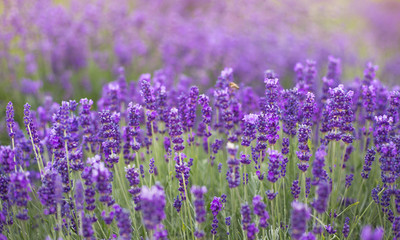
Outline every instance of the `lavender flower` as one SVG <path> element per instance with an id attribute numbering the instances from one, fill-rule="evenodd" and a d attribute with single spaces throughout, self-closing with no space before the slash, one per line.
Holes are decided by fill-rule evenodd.
<path id="1" fill-rule="evenodd" d="M 363 85 L 362 87 L 362 91 L 363 105 L 365 108 L 367 114 L 366 119 L 370 121 L 374 120 L 373 119 L 375 107 L 376 96 L 375 89 L 373 85 L 368 85 L 370 86 Z"/>
<path id="2" fill-rule="evenodd" d="M 248 204 L 246 203 L 247 204 L 242 204 L 241 208 L 242 222 L 242 228 L 247 231 L 252 219 L 251 218 L 251 214 L 252 212 Z"/>
<path id="3" fill-rule="evenodd" d="M 50 163 L 45 168 L 42 180 L 42 187 L 38 190 L 38 194 L 40 201 L 44 208 L 44 214 L 47 215 L 51 214 L 55 214 L 57 210 L 57 204 L 60 204 L 62 199 L 62 194 L 63 192 L 61 178 L 57 171 L 53 167 Z"/>
<path id="4" fill-rule="evenodd" d="M 174 150 L 178 152 L 180 152 L 184 150 L 183 139 L 181 136 L 183 132 L 182 126 L 178 116 L 178 111 L 176 108 L 172 108 L 170 111 L 169 126 L 169 135 L 170 135 L 172 139 L 172 143 L 174 143 Z"/>
<path id="5" fill-rule="evenodd" d="M 290 136 L 295 136 L 297 132 L 296 127 L 296 125 L 298 121 L 298 109 L 299 101 L 298 97 L 299 93 L 298 94 L 297 88 L 295 88 L 288 90 L 284 90 L 280 93 L 282 93 L 283 105 L 282 104 L 283 109 L 282 112 L 283 132 Z"/>
<path id="6" fill-rule="evenodd" d="M 7 128 L 9 136 L 9 137 L 13 139 L 15 135 L 15 131 L 14 127 L 15 123 L 14 118 L 14 111 L 13 104 L 11 101 L 7 104 L 6 111 L 6 120 Z"/>
<path id="7" fill-rule="evenodd" d="M 291 191 L 292 194 L 295 201 L 297 201 L 300 193 L 301 189 L 299 185 L 299 181 L 298 180 L 294 180 L 292 184 Z"/>
<path id="8" fill-rule="evenodd" d="M 315 159 L 313 163 L 312 173 L 314 178 L 314 182 L 318 182 L 321 180 L 326 179 L 327 175 L 326 171 L 324 170 L 325 162 L 325 158 L 326 154 L 325 147 L 324 145 L 321 145 L 317 150 L 315 154 Z"/>
<path id="9" fill-rule="evenodd" d="M 192 129 L 195 123 L 196 111 L 196 107 L 197 99 L 199 94 L 199 90 L 197 86 L 192 86 L 190 89 L 188 101 L 187 106 L 188 111 L 187 114 L 187 127 L 190 129 Z"/>
<path id="10" fill-rule="evenodd" d="M 373 230 L 371 226 L 368 225 L 368 226 L 363 227 L 361 234 L 361 240 L 379 240 L 383 239 L 384 233 L 384 229 L 380 227 L 379 227 L 374 230 Z"/>
<path id="11" fill-rule="evenodd" d="M 252 205 L 253 203 L 254 214 L 258 215 L 260 217 L 259 222 L 259 227 L 265 228 L 268 227 L 268 222 L 267 222 L 270 217 L 267 210 L 266 209 L 266 204 L 262 201 L 262 197 L 258 195 L 257 195 L 253 197 Z"/>
<path id="12" fill-rule="evenodd" d="M 0 169 L 4 171 L 6 173 L 10 173 L 14 171 L 15 171 L 16 167 L 15 156 L 15 151 L 9 146 L 0 146 Z"/>
<path id="13" fill-rule="evenodd" d="M 250 146 L 251 142 L 256 138 L 256 126 L 258 115 L 254 114 L 247 114 L 249 115 L 245 115 L 243 119 L 245 127 L 243 132 L 242 141 L 242 146 Z"/>
<path id="14" fill-rule="evenodd" d="M 164 189 L 159 185 L 155 185 L 150 188 L 150 190 L 147 186 L 143 186 L 141 190 L 141 208 L 144 226 L 149 230 L 156 230 L 157 225 L 161 224 L 162 220 L 164 220 L 166 216 L 165 215 L 164 210 L 166 202 L 165 197 Z"/>
<path id="15" fill-rule="evenodd" d="M 21 220 L 28 220 L 29 218 L 27 211 L 28 201 L 32 200 L 31 199 L 29 195 L 29 193 L 33 190 L 31 190 L 29 178 L 28 179 L 29 173 L 27 172 L 14 172 L 10 174 L 10 184 L 8 188 L 8 193 L 9 199 L 12 205 L 14 205 L 18 207 L 18 212 L 16 215 L 17 218 Z"/>
<path id="16" fill-rule="evenodd" d="M 247 237 L 249 240 L 253 240 L 256 238 L 256 234 L 260 231 L 259 230 L 255 224 L 256 223 L 251 223 L 247 228 Z"/>
<path id="17" fill-rule="evenodd" d="M 142 74 L 140 77 L 139 81 L 140 87 L 140 93 L 142 97 L 144 100 L 146 108 L 150 110 L 156 110 L 154 94 L 153 95 L 154 91 L 150 84 L 150 79 L 151 75 L 149 74 Z"/>
<path id="18" fill-rule="evenodd" d="M 125 166 L 126 177 L 128 181 L 130 186 L 129 193 L 132 195 L 135 206 L 135 210 L 138 211 L 140 210 L 140 194 L 141 188 L 139 187 L 140 181 L 140 179 L 138 171 L 133 165 L 133 167 L 127 166 L 126 168 Z"/>
<path id="19" fill-rule="evenodd" d="M 330 191 L 330 187 L 328 183 L 325 181 L 320 181 L 316 192 L 318 196 L 318 198 L 314 200 L 311 204 L 315 209 L 318 213 L 322 213 L 326 210 L 329 198 Z"/>
<path id="20" fill-rule="evenodd" d="M 131 233 L 132 232 L 130 215 L 129 211 L 120 207 L 117 203 L 113 207 L 114 209 L 117 222 L 117 225 L 119 229 L 119 238 L 125 240 L 131 239 L 132 238 Z"/>
<path id="21" fill-rule="evenodd" d="M 353 180 L 354 174 L 350 174 L 345 176 L 347 177 L 345 178 L 346 180 L 345 187 L 348 188 L 350 187 Z"/>
<path id="22" fill-rule="evenodd" d="M 92 225 L 92 219 L 91 217 L 86 215 L 82 212 L 81 218 L 82 220 L 81 235 L 85 238 L 89 238 L 89 239 L 94 235 L 94 231 Z"/>
<path id="23" fill-rule="evenodd" d="M 291 223 L 292 225 L 291 229 L 292 229 L 291 235 L 293 239 L 300 239 L 302 235 L 306 232 L 307 228 L 307 222 L 310 218 L 310 214 L 309 210 L 305 204 L 298 202 L 294 201 L 291 205 L 292 205 Z"/>
<path id="24" fill-rule="evenodd" d="M 344 237 L 347 238 L 349 234 L 350 228 L 349 223 L 350 219 L 347 217 L 346 217 L 342 232 Z"/>
<path id="25" fill-rule="evenodd" d="M 281 152 L 283 155 L 287 155 L 289 152 L 289 147 L 290 145 L 289 138 L 283 138 L 282 141 L 282 148 Z"/>
<path id="26" fill-rule="evenodd" d="M 299 151 L 296 151 L 297 156 L 300 161 L 300 163 L 298 163 L 298 167 L 301 171 L 305 172 L 308 168 L 309 166 L 308 162 L 310 159 L 311 155 L 310 150 L 308 145 L 308 141 L 310 137 L 311 133 L 311 129 L 310 126 L 305 125 L 301 124 L 303 125 L 299 125 L 298 135 L 299 147 Z"/>
<path id="27" fill-rule="evenodd" d="M 206 211 L 204 207 L 204 195 L 207 191 L 207 189 L 205 186 L 199 187 L 201 186 L 192 186 L 191 191 L 192 193 L 195 197 L 194 205 L 195 207 L 196 217 L 196 221 L 199 223 L 201 223 L 205 221 Z"/>
<path id="28" fill-rule="evenodd" d="M 39 144 L 40 142 L 39 135 L 38 135 L 36 126 L 34 125 L 30 109 L 31 107 L 27 102 L 24 106 L 24 122 L 26 129 L 26 130 L 34 144 Z"/>
<path id="29" fill-rule="evenodd" d="M 400 218 L 398 215 L 394 220 L 392 226 L 393 235 L 395 240 L 400 239 Z"/>
<path id="30" fill-rule="evenodd" d="M 278 151 L 270 149 L 268 149 L 269 160 L 270 160 L 268 173 L 268 177 L 267 177 L 270 182 L 274 183 L 278 180 L 279 176 L 279 168 L 280 164 L 282 161 L 282 156 Z"/>
<path id="31" fill-rule="evenodd" d="M 178 194 L 176 198 L 174 198 L 173 208 L 174 207 L 178 213 L 180 212 L 182 204 L 182 202 L 179 198 L 179 196 Z"/>
<path id="32" fill-rule="evenodd" d="M 231 234 L 229 232 L 229 228 L 231 224 L 231 217 L 229 216 L 225 218 L 225 223 L 227 227 L 228 231 L 227 230 L 227 235 Z"/>
<path id="33" fill-rule="evenodd" d="M 112 179 L 112 173 L 105 167 L 104 162 L 97 162 L 93 164 L 92 176 L 92 180 L 96 185 L 97 190 L 100 194 L 99 201 L 105 204 L 111 203 L 112 199 L 111 197 L 112 189 L 111 183 Z"/>
<path id="34" fill-rule="evenodd" d="M 214 235 L 216 235 L 218 226 L 218 221 L 217 216 L 218 214 L 221 210 L 223 206 L 221 202 L 221 198 L 215 196 L 210 205 L 210 210 L 212 211 L 213 217 L 213 222 L 211 232 Z"/>

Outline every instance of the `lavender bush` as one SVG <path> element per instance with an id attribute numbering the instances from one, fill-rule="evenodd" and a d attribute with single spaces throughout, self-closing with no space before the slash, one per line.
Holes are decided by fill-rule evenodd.
<path id="1" fill-rule="evenodd" d="M 0 239 L 299 239 L 400 239 L 400 190 L 398 184 L 400 173 L 400 88 L 392 80 L 396 73 L 398 28 L 384 27 L 399 18 L 394 12 L 400 5 L 389 0 L 384 3 L 337 2 L 336 9 L 304 0 L 279 3 L 250 1 L 240 3 L 229 1 L 114 1 L 92 0 L 86 2 L 38 0 L 16 1 L 5 0 L 0 5 L 0 104 L 3 108 L 0 119 Z M 371 32 L 334 27 L 324 15 L 337 15 L 344 23 L 353 18 L 373 25 Z M 372 61 L 366 61 L 365 55 L 379 63 L 381 68 Z M 352 21 L 360 30 L 363 24 Z"/>
<path id="2" fill-rule="evenodd" d="M 126 91 L 127 81 L 121 68 L 117 80 L 105 85 L 100 99 L 97 103 L 87 99 L 63 101 L 58 103 L 49 98 L 36 109 L 25 103 L 23 125 L 16 121 L 13 102 L 7 104 L 4 124 L 9 138 L 7 145 L 0 146 L 1 179 L 1 204 L 0 227 L 2 239 L 93 239 L 216 239 L 373 239 L 378 238 L 397 239 L 399 235 L 400 193 L 397 183 L 400 172 L 400 93 L 396 90 L 390 90 L 376 78 L 377 66 L 367 63 L 363 77 L 350 84 L 341 84 L 339 68 L 329 68 L 320 90 L 314 68 L 301 73 L 297 63 L 297 85 L 291 89 L 283 89 L 276 73 L 270 70 L 264 72 L 265 94 L 260 97 L 245 87 L 239 87 L 233 82 L 234 70 L 223 69 L 214 87 L 202 92 L 195 86 L 182 82 L 175 87 L 167 76 L 144 74 L 139 78 L 140 90 Z M 328 65 L 334 64 L 331 57 Z M 371 225 L 380 227 L 372 230 Z M 312 61 L 307 61 L 308 68 Z"/>

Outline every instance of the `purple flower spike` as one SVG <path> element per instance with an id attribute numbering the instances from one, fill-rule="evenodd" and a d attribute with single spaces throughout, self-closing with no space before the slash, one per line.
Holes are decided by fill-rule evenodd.
<path id="1" fill-rule="evenodd" d="M 148 230 L 156 230 L 157 225 L 161 224 L 162 220 L 166 218 L 164 210 L 166 202 L 164 190 L 160 185 L 155 185 L 150 188 L 150 190 L 147 186 L 143 186 L 141 190 L 141 209 L 143 218 L 143 222 L 145 226 Z"/>
<path id="2" fill-rule="evenodd" d="M 318 198 L 314 200 L 311 204 L 315 209 L 318 213 L 322 213 L 326 210 L 329 198 L 330 191 L 330 187 L 328 182 L 324 181 L 320 181 L 316 192 L 318 196 Z"/>
<path id="3" fill-rule="evenodd" d="M 28 220 L 29 218 L 27 209 L 28 203 L 31 199 L 29 195 L 30 192 L 32 191 L 30 187 L 30 182 L 28 176 L 29 176 L 29 172 L 14 172 L 10 174 L 10 183 L 8 191 L 8 196 L 10 201 L 12 205 L 14 205 L 18 207 L 18 212 L 16 216 L 18 219 L 23 220 Z"/>
<path id="4" fill-rule="evenodd" d="M 299 185 L 299 181 L 298 180 L 294 180 L 292 184 L 291 191 L 292 194 L 295 201 L 296 200 L 297 202 L 301 189 Z"/>
<path id="5" fill-rule="evenodd" d="M 175 151 L 179 152 L 183 151 L 185 147 L 183 144 L 184 139 L 180 136 L 184 133 L 183 132 L 182 126 L 180 120 L 179 121 L 178 109 L 174 108 L 173 107 L 170 111 L 169 126 L 169 134 L 172 139 L 172 143 L 174 144 L 174 147 L 173 147 Z"/>
<path id="6" fill-rule="evenodd" d="M 11 101 L 7 104 L 6 111 L 6 121 L 8 133 L 10 138 L 14 138 L 15 134 L 15 129 L 14 125 L 15 125 L 14 116 L 14 112 L 13 103 Z"/>
<path id="7" fill-rule="evenodd" d="M 153 93 L 154 91 L 150 84 L 150 80 L 151 76 L 150 74 L 142 74 L 140 77 L 139 81 L 140 87 L 140 93 L 144 100 L 146 108 L 150 110 L 156 110 L 155 102 L 155 98 Z"/>
<path id="8" fill-rule="evenodd" d="M 294 201 L 296 202 L 292 202 L 292 213 L 291 217 L 292 231 L 291 235 L 293 239 L 298 240 L 299 240 L 306 231 L 307 229 L 307 222 L 310 218 L 310 214 L 309 210 L 305 204 L 298 202 Z"/>
<path id="9" fill-rule="evenodd" d="M 297 88 L 292 88 L 294 89 L 287 90 L 283 90 L 282 93 L 283 104 L 282 107 L 283 107 L 282 112 L 283 132 L 290 136 L 294 137 L 297 134 L 296 125 L 299 119 L 298 115 L 299 115 L 298 111 L 299 107 L 298 108 L 299 102 L 299 97 L 298 99 L 299 94 Z"/>
<path id="10" fill-rule="evenodd" d="M 281 153 L 276 150 L 268 149 L 267 154 L 268 152 L 270 162 L 269 164 L 268 175 L 267 177 L 270 182 L 274 183 L 278 180 L 280 172 L 279 170 L 280 164 L 282 161 L 282 157 Z"/>
<path id="11" fill-rule="evenodd" d="M 117 204 L 116 203 L 113 207 L 115 212 L 116 219 L 118 228 L 119 228 L 119 239 L 125 240 L 129 240 L 132 238 L 131 235 L 132 230 L 131 223 L 130 214 L 128 210 L 122 208 Z"/>
<path id="12" fill-rule="evenodd" d="M 257 134 L 256 127 L 256 126 L 258 115 L 254 114 L 247 114 L 249 115 L 245 115 L 243 119 L 245 127 L 244 132 L 243 130 L 242 145 L 245 146 L 249 147 L 251 143 L 256 137 L 256 132 Z"/>
<path id="13" fill-rule="evenodd" d="M 218 226 L 218 221 L 217 216 L 219 212 L 222 209 L 223 205 L 220 197 L 214 197 L 214 198 L 211 203 L 210 208 L 211 212 L 212 210 L 213 218 L 213 222 L 211 232 L 214 235 L 216 235 Z"/>
<path id="14" fill-rule="evenodd" d="M 192 186 L 191 191 L 192 193 L 195 197 L 196 198 L 194 202 L 196 215 L 196 221 L 199 223 L 201 223 L 205 221 L 206 211 L 204 207 L 204 195 L 207 191 L 207 189 L 205 186 L 199 187 L 201 186 Z"/>
<path id="15" fill-rule="evenodd" d="M 361 240 L 382 240 L 384 235 L 384 229 L 380 227 L 376 228 L 374 231 L 371 226 L 367 225 L 362 229 L 361 236 Z"/>

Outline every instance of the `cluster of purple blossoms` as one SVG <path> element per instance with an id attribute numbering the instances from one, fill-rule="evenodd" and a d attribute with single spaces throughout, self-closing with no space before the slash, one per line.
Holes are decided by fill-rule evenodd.
<path id="1" fill-rule="evenodd" d="M 140 181 L 140 177 L 138 171 L 138 169 L 133 166 L 134 167 L 127 166 L 126 168 L 125 166 L 126 177 L 129 183 L 130 189 L 128 190 L 129 192 L 132 196 L 135 206 L 135 210 L 138 211 L 140 210 L 140 194 L 141 188 L 139 187 Z"/>
<path id="2" fill-rule="evenodd" d="M 293 239 L 298 240 L 302 237 L 305 232 L 306 234 L 307 226 L 307 222 L 310 218 L 310 213 L 308 208 L 305 204 L 298 202 L 294 201 L 291 205 L 292 205 L 291 224 L 292 224 L 291 231 L 291 235 Z"/>
<path id="3" fill-rule="evenodd" d="M 379 227 L 374 230 L 373 230 L 371 226 L 367 225 L 362 229 L 360 239 L 363 240 L 382 240 L 384 236 L 384 230 L 383 228 Z"/>
<path id="4" fill-rule="evenodd" d="M 150 84 L 151 75 L 149 74 L 142 74 L 140 77 L 139 81 L 140 87 L 140 93 L 144 101 L 146 109 L 152 110 L 156 110 L 155 99 L 154 95 L 154 91 Z"/>
<path id="5" fill-rule="evenodd" d="M 350 175 L 346 175 L 345 179 L 346 183 L 345 181 L 345 187 L 348 188 L 351 186 L 354 176 L 354 174 L 348 174 Z"/>
<path id="6" fill-rule="evenodd" d="M 396 90 L 398 91 L 393 91 L 390 93 L 389 100 L 389 107 L 387 110 L 387 115 L 393 119 L 393 126 L 394 126 L 393 130 L 396 128 L 396 124 L 398 129 L 400 126 L 398 125 L 400 122 L 400 91 Z M 393 132 L 391 133 L 394 134 Z"/>
<path id="7" fill-rule="evenodd" d="M 301 162 L 297 164 L 299 169 L 304 172 L 308 170 L 309 165 L 308 163 L 310 159 L 311 155 L 309 145 L 308 147 L 308 142 L 310 138 L 311 134 L 311 127 L 307 125 L 301 124 L 300 126 L 299 124 L 298 135 L 299 149 L 300 150 L 296 151 L 297 156 L 300 161 Z"/>
<path id="8" fill-rule="evenodd" d="M 175 165 L 175 169 L 176 175 L 174 176 L 178 179 L 179 183 L 179 187 L 178 189 L 180 193 L 182 201 L 185 201 L 187 197 L 187 188 L 189 183 L 190 171 L 190 167 L 189 167 L 187 162 L 185 162 L 186 156 L 185 154 L 181 153 L 176 153 L 175 160 L 176 164 Z"/>
<path id="9" fill-rule="evenodd" d="M 294 89 L 284 90 L 282 92 L 282 98 L 283 102 L 282 107 L 282 114 L 283 132 L 290 136 L 294 137 L 297 134 L 296 125 L 299 119 L 299 94 L 297 88 L 292 88 Z"/>
<path id="10" fill-rule="evenodd" d="M 351 110 L 352 99 L 354 92 L 352 91 L 348 91 L 346 92 L 343 85 L 339 85 L 339 86 L 330 90 L 330 97 L 327 103 L 327 108 L 329 109 L 328 120 L 328 133 L 325 138 L 330 141 L 334 140 L 337 141 L 341 140 L 347 144 L 351 144 L 354 138 L 353 134 L 354 128 L 352 124 L 354 118 L 352 108 Z"/>
<path id="11" fill-rule="evenodd" d="M 363 84 L 369 86 L 367 85 L 371 85 L 373 80 L 375 80 L 376 73 L 378 69 L 378 66 L 373 64 L 372 62 L 368 62 L 364 70 L 364 73 Z"/>
<path id="12" fill-rule="evenodd" d="M 136 141 L 139 134 L 140 128 L 140 119 L 142 111 L 142 106 L 138 104 L 135 104 L 135 105 L 131 102 L 130 101 L 128 108 L 128 122 L 129 130 L 127 135 L 129 136 L 128 140 L 130 140 L 129 144 L 130 144 L 133 151 L 137 152 L 140 148 L 140 142 Z"/>
<path id="13" fill-rule="evenodd" d="M 244 123 L 244 129 L 242 139 L 242 146 L 249 147 L 251 143 L 256 137 L 257 132 L 256 129 L 256 125 L 258 116 L 255 114 L 247 114 L 249 115 L 245 115 L 243 119 Z"/>
<path id="14" fill-rule="evenodd" d="M 315 100 L 315 96 L 313 93 L 309 92 L 307 92 L 305 101 L 304 102 L 301 113 L 302 113 L 302 122 L 303 124 L 311 127 L 312 125 L 313 116 L 316 109 Z"/>
<path id="15" fill-rule="evenodd" d="M 7 104 L 6 109 L 6 123 L 9 137 L 13 140 L 15 135 L 15 130 L 14 111 L 13 104 L 11 101 Z"/>
<path id="16" fill-rule="evenodd" d="M 111 184 L 113 176 L 112 175 L 112 171 L 111 173 L 107 167 L 106 169 L 104 162 L 95 162 L 94 164 L 93 162 L 92 177 L 92 181 L 96 184 L 96 188 L 100 195 L 98 200 L 104 204 L 109 206 L 113 204 L 113 200 L 111 195 L 112 193 L 112 186 Z"/>
<path id="17" fill-rule="evenodd" d="M 208 139 L 211 135 L 210 127 L 212 115 L 212 109 L 210 105 L 210 101 L 208 96 L 204 94 L 203 94 L 198 97 L 198 102 L 202 107 L 202 122 L 199 124 L 204 124 L 204 136 Z"/>
<path id="18" fill-rule="evenodd" d="M 183 145 L 183 141 L 184 141 L 182 137 L 183 131 L 180 119 L 179 120 L 178 109 L 174 108 L 173 107 L 170 111 L 169 122 L 169 134 L 171 138 L 174 145 L 173 149 L 177 152 L 180 152 L 184 150 L 185 146 Z"/>
<path id="19" fill-rule="evenodd" d="M 392 226 L 393 239 L 396 240 L 400 239 L 400 216 L 396 216 L 394 220 Z"/>
<path id="20" fill-rule="evenodd" d="M 297 201 L 301 191 L 301 189 L 299 185 L 299 181 L 298 180 L 294 180 L 292 184 L 291 191 L 292 194 L 295 201 Z"/>
<path id="21" fill-rule="evenodd" d="M 101 123 L 101 127 L 100 134 L 103 140 L 102 147 L 105 159 L 106 166 L 111 169 L 115 163 L 118 163 L 119 159 L 120 146 L 121 138 L 119 130 L 119 126 L 120 114 L 118 113 L 111 113 L 108 109 L 99 113 Z"/>
<path id="22" fill-rule="evenodd" d="M 241 208 L 242 222 L 242 226 L 243 230 L 247 231 L 248 228 L 251 223 L 252 220 L 251 217 L 252 212 L 250 206 L 246 203 L 247 204 L 242 204 Z"/>
<path id="23" fill-rule="evenodd" d="M 31 107 L 27 102 L 24 106 L 24 122 L 26 129 L 26 130 L 29 135 L 32 142 L 36 145 L 38 145 L 40 142 L 40 141 L 36 126 L 35 127 L 34 121 L 32 117 L 32 114 L 30 110 Z M 67 124 L 65 123 L 64 123 L 65 125 Z M 39 146 L 35 146 L 37 147 Z"/>
<path id="24" fill-rule="evenodd" d="M 267 116 L 265 113 L 261 112 L 258 116 L 256 124 L 258 132 L 257 139 L 256 147 L 255 148 L 258 153 L 259 151 L 259 154 L 267 148 L 268 138 L 267 131 Z"/>
<path id="25" fill-rule="evenodd" d="M 362 178 L 367 179 L 368 179 L 372 164 L 374 162 L 375 158 L 376 151 L 373 147 L 368 149 L 365 157 L 365 161 L 363 166 L 363 170 L 361 174 Z"/>
<path id="26" fill-rule="evenodd" d="M 279 179 L 280 173 L 279 168 L 281 164 L 283 158 L 280 152 L 276 150 L 268 149 L 267 154 L 268 152 L 269 159 L 269 163 L 267 179 L 272 183 L 274 183 Z"/>
<path id="27" fill-rule="evenodd" d="M 381 152 L 381 146 L 386 143 L 390 142 L 390 133 L 392 129 L 393 118 L 386 115 L 381 115 L 379 116 L 375 116 L 375 122 L 374 141 L 378 152 Z"/>
<path id="28" fill-rule="evenodd" d="M 254 214 L 260 217 L 258 226 L 262 228 L 267 228 L 269 224 L 268 224 L 267 220 L 268 221 L 270 217 L 268 212 L 266 209 L 266 205 L 263 201 L 262 197 L 258 195 L 254 196 L 252 201 L 254 212 Z"/>
<path id="29" fill-rule="evenodd" d="M 202 223 L 205 221 L 206 212 L 204 204 L 204 195 L 207 191 L 207 189 L 205 186 L 199 187 L 201 186 L 192 186 L 191 191 L 192 193 L 195 197 L 194 203 L 193 203 L 195 207 L 196 219 L 197 223 L 201 224 Z M 204 236 L 204 232 L 202 230 L 196 229 L 195 233 L 194 234 L 196 237 L 201 238 L 198 236 Z"/>
<path id="30" fill-rule="evenodd" d="M 328 204 L 330 191 L 330 186 L 328 182 L 324 181 L 320 181 L 318 185 L 318 187 L 316 193 L 318 196 L 311 204 L 315 210 L 319 213 L 323 213 L 326 209 Z"/>
<path id="31" fill-rule="evenodd" d="M 217 234 L 218 222 L 217 216 L 218 214 L 221 210 L 223 206 L 222 202 L 220 197 L 214 197 L 210 205 L 210 209 L 212 212 L 213 216 L 213 220 L 211 232 L 214 236 L 215 235 Z"/>
<path id="32" fill-rule="evenodd" d="M 235 188 L 239 186 L 240 184 L 240 176 L 239 165 L 239 161 L 236 157 L 238 146 L 237 146 L 230 142 L 228 142 L 227 147 L 227 151 L 229 156 L 227 161 L 228 167 L 226 175 L 226 180 L 228 181 L 229 187 L 230 188 Z"/>
<path id="33" fill-rule="evenodd" d="M 346 216 L 342 232 L 344 237 L 347 238 L 349 234 L 350 230 L 349 221 L 351 220 L 347 217 Z"/>
<path id="34" fill-rule="evenodd" d="M 165 195 L 164 190 L 162 186 L 158 184 L 156 184 L 149 189 L 147 186 L 143 186 L 141 190 L 141 209 L 143 218 L 143 222 L 147 230 L 153 230 L 160 229 L 160 225 L 162 225 L 162 220 L 166 218 L 164 210 L 166 203 Z"/>
<path id="35" fill-rule="evenodd" d="M 16 170 L 15 153 L 15 151 L 9 146 L 0 146 L 0 162 L 2 171 L 4 171 L 4 173 L 10 173 Z"/>
<path id="36" fill-rule="evenodd" d="M 312 172 L 314 181 L 312 182 L 317 183 L 321 180 L 323 180 L 327 178 L 327 173 L 324 169 L 325 163 L 325 155 L 326 157 L 325 145 L 321 145 L 317 150 L 315 154 L 315 159 L 313 163 Z"/>
<path id="37" fill-rule="evenodd" d="M 373 85 L 368 85 L 370 86 L 363 85 L 362 88 L 362 93 L 363 105 L 365 109 L 366 113 L 366 115 L 365 119 L 371 121 L 373 121 L 373 116 L 374 116 L 376 96 L 375 89 Z"/>
<path id="38" fill-rule="evenodd" d="M 379 161 L 381 164 L 380 169 L 381 167 L 381 174 L 382 182 L 385 184 L 393 184 L 399 176 L 399 170 L 398 172 L 399 164 L 397 161 L 397 154 L 398 154 L 396 146 L 393 142 L 389 142 L 391 143 L 386 143 L 381 145 L 380 148 L 380 156 Z"/>
<path id="39" fill-rule="evenodd" d="M 279 138 L 278 132 L 280 127 L 279 126 L 279 111 L 277 102 L 278 100 L 278 96 L 279 80 L 270 72 L 266 70 L 264 82 L 266 86 L 265 97 L 265 104 L 261 110 L 266 114 L 266 136 L 268 140 L 269 144 L 274 145 Z"/>
<path id="40" fill-rule="evenodd" d="M 38 195 L 41 203 L 44 207 L 44 215 L 55 214 L 57 211 L 57 205 L 61 203 L 63 192 L 62 184 L 60 175 L 58 173 L 50 163 L 48 163 L 44 170 L 42 181 L 42 186 L 38 191 Z"/>
<path id="41" fill-rule="evenodd" d="M 82 212 L 81 215 L 81 219 L 82 223 L 81 228 L 81 232 L 80 234 L 85 238 L 90 239 L 93 237 L 94 233 L 94 231 L 92 225 L 92 219 L 91 217 L 84 214 L 84 212 Z"/>
<path id="42" fill-rule="evenodd" d="M 215 106 L 218 112 L 218 118 L 215 127 L 221 131 L 224 131 L 229 130 L 233 127 L 232 122 L 233 118 L 232 117 L 232 112 L 229 108 L 229 95 L 228 88 L 224 88 L 224 89 L 215 90 L 214 92 L 215 102 Z"/>
<path id="43" fill-rule="evenodd" d="M 91 110 L 90 112 L 90 110 L 94 102 L 90 99 L 89 101 L 87 98 L 84 98 L 80 100 L 81 108 L 79 116 L 79 125 L 82 129 L 83 136 L 82 142 L 83 140 L 83 143 L 87 149 L 89 148 L 88 144 L 93 142 L 94 140 L 94 130 L 92 126 Z"/>
<path id="44" fill-rule="evenodd" d="M 132 230 L 131 225 L 130 212 L 125 209 L 121 208 L 118 204 L 114 204 L 113 208 L 115 212 L 115 216 L 117 221 L 117 225 L 119 229 L 119 238 L 123 240 L 128 240 L 132 238 L 131 234 Z"/>
<path id="45" fill-rule="evenodd" d="M 32 191 L 30 186 L 29 173 L 27 172 L 14 172 L 10 174 L 10 183 L 8 187 L 8 196 L 11 204 L 16 206 L 18 210 L 16 214 L 16 218 L 23 220 L 29 220 L 28 211 L 28 202 L 32 199 L 28 194 Z"/>
<path id="46" fill-rule="evenodd" d="M 199 94 L 199 90 L 197 86 L 191 86 L 189 92 L 189 96 L 187 104 L 187 126 L 189 131 L 194 128 L 196 113 L 196 106 L 198 99 Z"/>

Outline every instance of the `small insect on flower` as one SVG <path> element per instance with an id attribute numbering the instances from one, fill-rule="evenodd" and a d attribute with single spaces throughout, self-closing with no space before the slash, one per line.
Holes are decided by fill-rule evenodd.
<path id="1" fill-rule="evenodd" d="M 232 82 L 231 83 L 230 81 L 229 86 L 232 90 L 237 90 L 241 88 L 236 84 L 237 83 Z"/>

